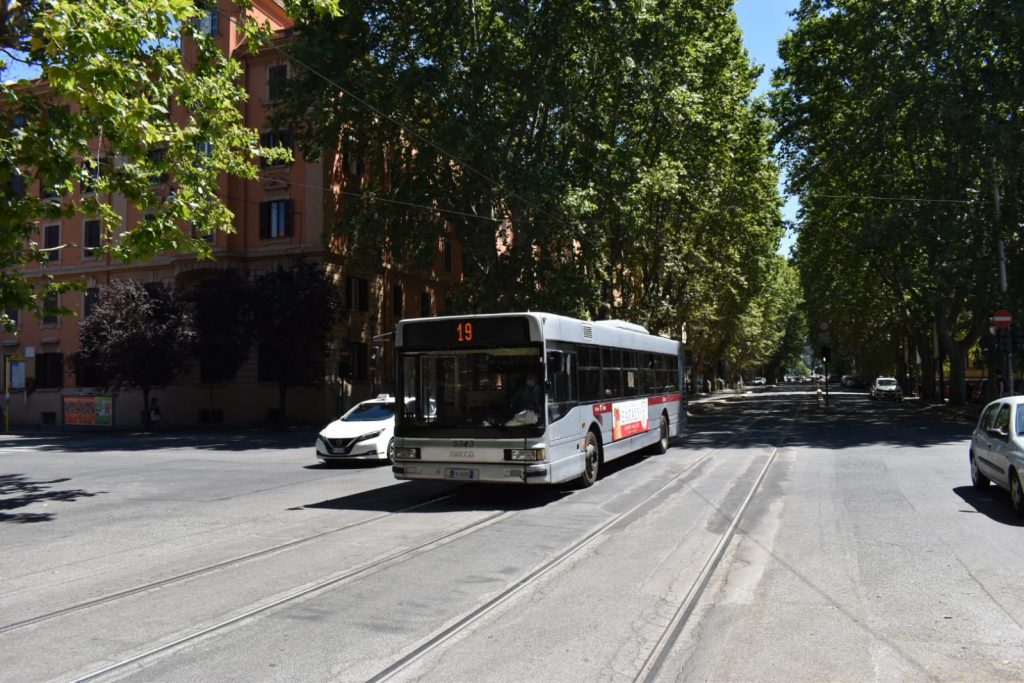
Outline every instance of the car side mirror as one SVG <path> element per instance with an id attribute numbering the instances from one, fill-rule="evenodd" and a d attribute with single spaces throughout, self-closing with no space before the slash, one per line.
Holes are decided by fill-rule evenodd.
<path id="1" fill-rule="evenodd" d="M 1004 439 L 1008 437 L 1008 432 L 1001 428 L 989 428 L 985 431 L 990 437 Z"/>

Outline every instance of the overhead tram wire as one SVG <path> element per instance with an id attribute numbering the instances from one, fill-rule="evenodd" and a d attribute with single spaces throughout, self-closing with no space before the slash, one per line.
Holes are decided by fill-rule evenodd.
<path id="1" fill-rule="evenodd" d="M 276 50 L 293 62 L 338 90 L 372 112 L 385 119 L 406 133 L 427 145 L 489 183 L 495 188 L 500 190 L 540 213 L 550 218 L 553 222 L 569 225 L 577 225 L 572 221 L 557 217 L 478 169 L 459 158 L 399 119 L 386 113 L 319 71 L 293 56 L 287 51 L 270 40 L 268 44 L 270 48 Z M 241 23 L 238 20 L 220 10 L 221 15 L 237 26 Z M 465 214 L 477 218 L 485 218 L 471 214 Z"/>
<path id="2" fill-rule="evenodd" d="M 863 200 L 898 202 L 929 203 L 964 204 L 974 204 L 980 201 L 976 199 L 956 199 L 934 198 L 892 197 L 888 197 L 868 195 L 842 195 L 814 193 L 807 196 L 811 199 L 817 198 L 836 199 Z M 804 195 L 796 194 L 787 194 L 786 196 L 801 199 Z"/>
<path id="3" fill-rule="evenodd" d="M 444 209 L 428 205 L 411 203 L 370 194 L 333 189 L 307 183 L 300 183 L 289 179 L 287 184 L 327 192 L 336 192 L 341 195 L 403 206 L 438 213 L 455 215 L 483 220 L 501 224 L 505 219 L 477 215 L 450 209 Z M 231 195 L 230 198 L 250 204 L 258 204 L 262 202 L 242 199 Z M 259 175 L 260 180 L 274 180 L 276 176 L 264 174 Z"/>

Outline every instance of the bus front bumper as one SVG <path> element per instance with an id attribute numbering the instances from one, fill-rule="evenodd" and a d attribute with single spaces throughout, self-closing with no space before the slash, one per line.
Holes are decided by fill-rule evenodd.
<path id="1" fill-rule="evenodd" d="M 468 464 L 445 462 L 427 462 L 411 460 L 395 462 L 392 468 L 394 474 L 397 479 L 500 483 L 551 483 L 550 465 L 546 463 L 478 463 Z"/>

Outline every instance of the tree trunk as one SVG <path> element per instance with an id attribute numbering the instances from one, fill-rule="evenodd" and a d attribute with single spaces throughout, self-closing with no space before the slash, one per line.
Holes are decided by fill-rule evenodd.
<path id="1" fill-rule="evenodd" d="M 965 381 L 966 359 L 966 351 L 961 343 L 954 343 L 949 350 L 950 370 L 950 405 L 964 405 L 966 402 L 966 386 Z"/>

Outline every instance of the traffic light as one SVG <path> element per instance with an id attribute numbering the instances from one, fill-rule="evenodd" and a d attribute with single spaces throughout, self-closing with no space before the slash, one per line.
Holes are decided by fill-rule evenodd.
<path id="1" fill-rule="evenodd" d="M 820 355 L 823 363 L 828 363 L 830 359 L 830 347 L 827 345 L 823 345 L 820 350 Z"/>

